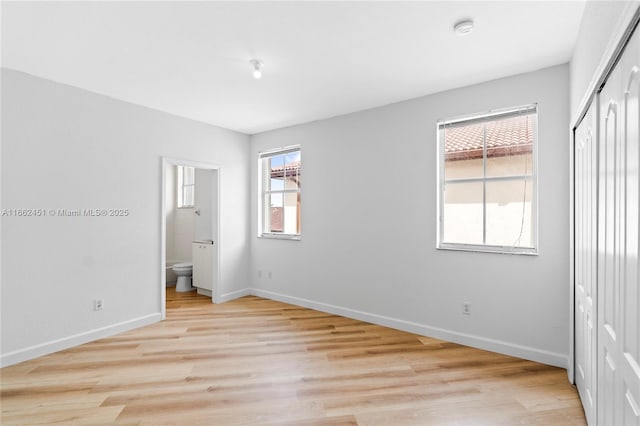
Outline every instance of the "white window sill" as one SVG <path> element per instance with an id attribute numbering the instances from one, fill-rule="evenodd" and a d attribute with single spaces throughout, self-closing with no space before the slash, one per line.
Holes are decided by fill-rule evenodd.
<path id="1" fill-rule="evenodd" d="M 300 241 L 301 239 L 301 235 L 285 234 L 276 234 L 264 233 L 260 235 L 258 235 L 258 238 L 268 239 L 289 240 L 296 241 Z"/>
<path id="2" fill-rule="evenodd" d="M 475 252 L 499 254 L 517 255 L 534 256 L 538 256 L 538 252 L 537 249 L 510 249 L 498 246 L 477 246 L 457 244 L 442 244 L 436 248 L 439 250 L 460 251 Z"/>

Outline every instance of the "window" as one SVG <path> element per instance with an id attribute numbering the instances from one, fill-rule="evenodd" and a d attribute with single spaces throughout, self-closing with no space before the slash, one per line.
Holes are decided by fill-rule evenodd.
<path id="1" fill-rule="evenodd" d="M 178 208 L 187 208 L 194 207 L 195 189 L 194 167 L 181 166 L 177 166 L 177 174 L 178 192 L 177 203 Z"/>
<path id="2" fill-rule="evenodd" d="M 537 231 L 536 214 L 537 192 L 536 172 L 537 108 L 535 104 L 524 107 L 438 122 L 439 176 L 439 195 L 438 248 L 533 254 L 537 253 Z"/>
<path id="3" fill-rule="evenodd" d="M 301 223 L 300 211 L 301 203 L 301 152 L 298 146 L 265 153 L 260 153 L 259 158 L 259 171 L 261 191 L 260 235 L 270 237 L 280 237 L 297 239 L 300 235 Z"/>

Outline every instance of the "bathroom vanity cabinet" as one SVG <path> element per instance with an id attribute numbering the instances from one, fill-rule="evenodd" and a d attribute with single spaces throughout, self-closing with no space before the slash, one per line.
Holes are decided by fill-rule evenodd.
<path id="1" fill-rule="evenodd" d="M 192 243 L 192 258 L 193 268 L 192 285 L 197 288 L 198 293 L 211 296 L 216 277 L 215 265 L 216 263 L 216 247 L 214 243 L 209 241 L 202 242 L 196 241 Z"/>

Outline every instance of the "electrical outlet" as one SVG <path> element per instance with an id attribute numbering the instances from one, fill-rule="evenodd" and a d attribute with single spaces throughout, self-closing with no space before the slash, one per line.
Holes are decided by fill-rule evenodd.
<path id="1" fill-rule="evenodd" d="M 270 270 L 268 273 L 268 279 L 272 279 L 272 273 Z"/>
<path id="2" fill-rule="evenodd" d="M 471 306 L 470 302 L 463 302 L 462 307 L 462 313 L 465 315 L 470 315 L 471 313 L 470 308 L 471 310 Z"/>
<path id="3" fill-rule="evenodd" d="M 93 307 L 94 311 L 99 311 L 103 309 L 103 299 L 95 299 L 93 302 Z"/>
<path id="4" fill-rule="evenodd" d="M 262 278 L 262 270 L 258 270 L 257 273 L 258 278 Z"/>

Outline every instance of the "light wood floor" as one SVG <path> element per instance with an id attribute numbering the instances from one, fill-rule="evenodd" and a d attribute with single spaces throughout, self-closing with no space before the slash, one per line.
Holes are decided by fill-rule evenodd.
<path id="1" fill-rule="evenodd" d="M 196 293 L 178 294 L 170 290 L 167 295 L 167 321 L 2 369 L 1 383 L 2 425 L 52 424 L 203 425 L 273 424 L 278 425 L 585 425 L 585 419 L 575 388 L 568 383 L 565 370 L 382 327 L 256 297 L 247 297 L 217 306 Z"/>

